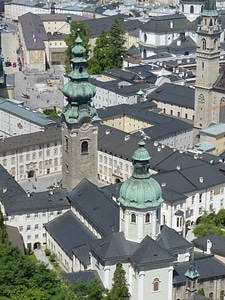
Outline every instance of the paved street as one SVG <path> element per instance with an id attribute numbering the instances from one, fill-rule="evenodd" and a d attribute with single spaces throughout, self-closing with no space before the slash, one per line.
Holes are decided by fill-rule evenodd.
<path id="1" fill-rule="evenodd" d="M 31 192 L 35 192 L 48 191 L 48 187 L 58 183 L 59 182 L 61 182 L 62 176 L 62 174 L 61 173 L 57 173 L 59 174 L 47 175 L 36 179 L 33 177 L 29 179 L 31 180 L 27 180 L 19 182 L 19 183 L 25 191 L 28 190 Z"/>
<path id="2" fill-rule="evenodd" d="M 37 74 L 33 74 L 20 71 L 18 67 L 12 67 L 14 66 L 6 67 L 4 65 L 4 70 L 6 74 L 14 74 L 15 78 L 15 85 L 14 96 L 15 100 L 23 100 L 25 103 L 25 105 L 32 109 L 41 109 L 55 106 L 59 108 L 63 107 L 64 96 L 60 90 L 62 88 L 64 80 L 63 74 L 64 70 L 63 66 L 54 66 L 48 71 Z M 2 48 L 2 53 L 6 62 L 8 60 L 12 63 L 17 61 L 18 54 L 17 56 L 16 50 L 19 46 L 17 36 L 14 32 L 1 32 Z M 29 95 L 31 99 L 24 99 L 21 95 L 21 93 L 25 93 Z M 52 87 L 47 84 L 47 79 L 51 79 Z"/>

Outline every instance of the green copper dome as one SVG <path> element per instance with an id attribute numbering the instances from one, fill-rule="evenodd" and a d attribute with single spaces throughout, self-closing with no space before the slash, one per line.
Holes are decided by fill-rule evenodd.
<path id="1" fill-rule="evenodd" d="M 93 121 L 100 120 L 97 114 L 95 107 L 91 105 L 92 99 L 95 95 L 96 91 L 95 87 L 89 82 L 89 75 L 86 70 L 87 65 L 87 61 L 84 57 L 86 50 L 82 45 L 82 39 L 78 36 L 75 41 L 77 44 L 73 47 L 72 52 L 74 56 L 71 60 L 71 72 L 67 75 L 69 80 L 62 89 L 62 93 L 63 93 L 68 103 L 62 110 L 62 115 L 67 123 L 73 124 L 74 123 L 78 123 L 82 120 L 92 119 Z"/>
<path id="2" fill-rule="evenodd" d="M 118 199 L 123 206 L 136 208 L 141 209 L 155 207 L 159 206 L 163 202 L 162 195 L 162 191 L 160 186 L 158 182 L 152 178 L 149 172 L 150 165 L 149 160 L 150 160 L 150 156 L 148 152 L 145 147 L 145 143 L 142 139 L 138 145 L 139 145 L 138 149 L 134 153 L 133 157 L 133 161 L 134 171 L 131 177 L 122 184 L 120 191 L 120 195 Z"/>

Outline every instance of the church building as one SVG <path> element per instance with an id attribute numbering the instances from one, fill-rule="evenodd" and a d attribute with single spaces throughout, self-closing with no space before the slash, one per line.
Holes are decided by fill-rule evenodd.
<path id="1" fill-rule="evenodd" d="M 225 122 L 225 112 L 224 108 L 225 96 L 224 98 L 225 86 L 224 82 L 225 76 L 224 69 L 219 70 L 220 56 L 221 47 L 220 46 L 220 38 L 222 25 L 221 22 L 221 17 L 216 8 L 216 0 L 206 0 L 204 9 L 199 18 L 197 33 L 198 37 L 196 53 L 197 63 L 197 67 L 195 89 L 195 106 L 194 129 L 194 143 L 199 142 L 200 137 L 199 130 L 206 128 L 212 124 L 216 124 L 221 122 Z"/>

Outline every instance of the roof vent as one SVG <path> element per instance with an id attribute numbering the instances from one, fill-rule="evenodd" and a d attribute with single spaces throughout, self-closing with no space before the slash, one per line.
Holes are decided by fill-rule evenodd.
<path id="1" fill-rule="evenodd" d="M 31 195 L 29 190 L 27 190 L 27 197 L 30 197 Z"/>
<path id="2" fill-rule="evenodd" d="M 160 145 L 157 149 L 158 153 L 159 152 L 161 151 L 161 147 Z"/>
<path id="3" fill-rule="evenodd" d="M 50 189 L 49 192 L 50 197 L 52 194 L 53 196 L 54 191 L 53 193 L 53 189 Z"/>
<path id="4" fill-rule="evenodd" d="M 198 154 L 195 154 L 194 157 L 194 159 L 198 159 Z"/>
<path id="5" fill-rule="evenodd" d="M 165 148 L 165 145 L 163 144 L 160 146 L 163 148 Z"/>
<path id="6" fill-rule="evenodd" d="M 7 191 L 7 187 L 3 187 L 3 193 L 6 193 Z"/>
<path id="7" fill-rule="evenodd" d="M 106 135 L 108 135 L 110 133 L 110 129 L 107 129 L 106 131 Z"/>
<path id="8" fill-rule="evenodd" d="M 214 162 L 214 160 L 210 160 L 210 164 L 213 164 Z"/>
<path id="9" fill-rule="evenodd" d="M 204 182 L 204 178 L 203 177 L 199 177 L 199 182 L 202 183 Z"/>
<path id="10" fill-rule="evenodd" d="M 128 141 L 130 139 L 130 135 L 126 135 L 124 139 L 126 141 Z"/>
<path id="11" fill-rule="evenodd" d="M 166 187 L 166 183 L 164 181 L 161 185 L 162 187 Z"/>
<path id="12" fill-rule="evenodd" d="M 156 141 L 154 141 L 154 146 L 158 147 L 156 146 L 158 146 L 158 142 Z"/>

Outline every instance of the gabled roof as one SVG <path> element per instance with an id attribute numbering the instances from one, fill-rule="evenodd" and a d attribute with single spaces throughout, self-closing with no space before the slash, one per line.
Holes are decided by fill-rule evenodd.
<path id="1" fill-rule="evenodd" d="M 162 124 L 158 124 L 154 126 L 149 127 L 143 130 L 147 136 L 148 136 L 154 140 L 158 140 L 164 138 L 162 137 L 167 137 L 170 135 L 171 135 L 181 132 L 179 133 L 183 133 L 184 130 L 192 130 L 193 128 L 193 126 L 190 122 L 186 122 L 182 120 L 172 118 L 166 122 Z"/>
<path id="2" fill-rule="evenodd" d="M 152 17 L 151 20 L 145 23 L 141 26 L 141 30 L 147 32 L 161 33 L 170 32 L 177 32 L 177 30 L 180 34 L 180 31 L 191 30 L 196 31 L 197 29 L 197 21 L 190 22 L 183 14 L 169 14 L 171 15 L 158 16 Z"/>
<path id="3" fill-rule="evenodd" d="M 92 252 L 99 257 L 102 261 L 119 260 L 124 260 L 130 257 L 131 253 L 136 249 L 138 244 L 136 243 L 125 240 L 124 233 L 122 232 L 116 232 L 118 233 L 113 233 L 110 235 L 101 239 L 96 240 L 89 243 Z"/>
<path id="4" fill-rule="evenodd" d="M 118 233 L 119 229 L 119 208 L 118 204 L 105 195 L 99 188 L 86 179 L 84 179 L 71 191 L 68 194 L 68 198 L 71 203 L 71 205 L 75 207 L 80 210 L 82 214 L 86 216 L 90 223 L 97 227 L 99 232 L 104 236 L 110 234 L 113 230 Z"/>
<path id="5" fill-rule="evenodd" d="M 185 153 L 177 151 L 175 151 L 169 156 L 162 161 L 156 166 L 157 170 L 160 170 L 161 172 L 166 171 L 176 170 L 178 165 L 181 169 L 185 169 L 190 167 L 196 167 L 205 164 L 210 163 L 210 161 L 213 161 L 218 163 L 219 159 L 217 156 L 213 155 L 207 155 L 206 153 L 199 155 L 195 155 L 192 153 Z"/>
<path id="6" fill-rule="evenodd" d="M 209 235 L 201 237 L 202 238 L 195 239 L 192 241 L 195 247 L 200 249 L 204 251 L 207 251 L 207 242 L 209 239 L 212 243 L 211 253 L 217 255 L 219 255 L 225 257 L 225 236 L 223 236 L 216 234 L 209 234 Z"/>
<path id="7" fill-rule="evenodd" d="M 208 164 L 203 164 L 195 167 L 191 167 L 183 169 L 165 172 L 159 173 L 151 176 L 162 185 L 162 190 L 167 189 L 172 190 L 170 191 L 175 191 L 181 194 L 184 194 L 198 190 L 202 190 L 216 186 L 224 183 L 225 179 L 224 175 L 215 167 Z"/>
<path id="8" fill-rule="evenodd" d="M 168 103 L 192 109 L 194 109 L 194 100 L 195 90 L 192 88 L 175 84 L 171 83 L 164 83 L 164 84 L 160 86 L 146 97 L 148 98 L 146 99 L 162 102 Z"/>
<path id="9" fill-rule="evenodd" d="M 76 217 L 72 211 L 68 211 L 46 224 L 46 231 L 53 237 L 68 256 L 72 259 L 73 251 L 72 253 L 73 248 L 87 243 L 97 238 L 76 218 Z"/>
<path id="10" fill-rule="evenodd" d="M 225 264 L 224 264 L 217 259 L 211 255 L 205 255 L 198 258 L 195 257 L 195 266 L 199 273 L 199 275 L 198 279 L 201 280 L 206 280 L 208 281 L 213 280 L 218 277 L 220 277 L 225 278 Z M 189 260 L 185 262 L 183 262 L 174 264 L 173 281 L 173 285 L 182 284 L 180 285 L 185 285 L 186 281 L 185 273 L 188 269 L 190 264 Z"/>
<path id="11" fill-rule="evenodd" d="M 86 268 L 87 268 L 89 264 L 90 266 L 90 246 L 86 243 L 87 244 L 83 244 L 73 248 L 72 251 L 75 256 L 79 259 Z"/>
<path id="12" fill-rule="evenodd" d="M 184 250 L 188 250 L 191 246 L 191 243 L 186 240 L 186 239 L 173 229 L 165 225 L 164 224 L 161 228 L 160 234 L 158 236 L 156 240 L 156 243 L 164 249 L 168 250 L 172 255 L 173 255 L 184 249 Z"/>
<path id="13" fill-rule="evenodd" d="M 173 262 L 174 258 L 170 253 L 159 246 L 153 239 L 148 236 L 146 236 L 138 246 L 134 253 L 133 253 L 131 258 L 135 263 L 137 266 L 150 265 L 159 265 L 159 263 L 168 262 Z"/>
<path id="14" fill-rule="evenodd" d="M 54 143 L 60 141 L 61 141 L 61 129 L 54 126 L 50 126 L 45 130 L 40 132 L 40 131 L 32 133 L 15 136 L 4 139 L 4 142 L 1 141 L 0 146 L 0 152 L 4 152 L 9 151 L 22 149 L 26 147 L 30 147 L 34 146 L 39 145 Z"/>
<path id="15" fill-rule="evenodd" d="M 46 42 L 47 38 L 46 32 L 41 19 L 40 16 L 34 14 L 29 12 L 19 17 L 18 18 L 21 24 L 22 29 L 25 43 L 28 50 L 44 50 L 45 46 L 44 42 L 45 40 Z"/>

